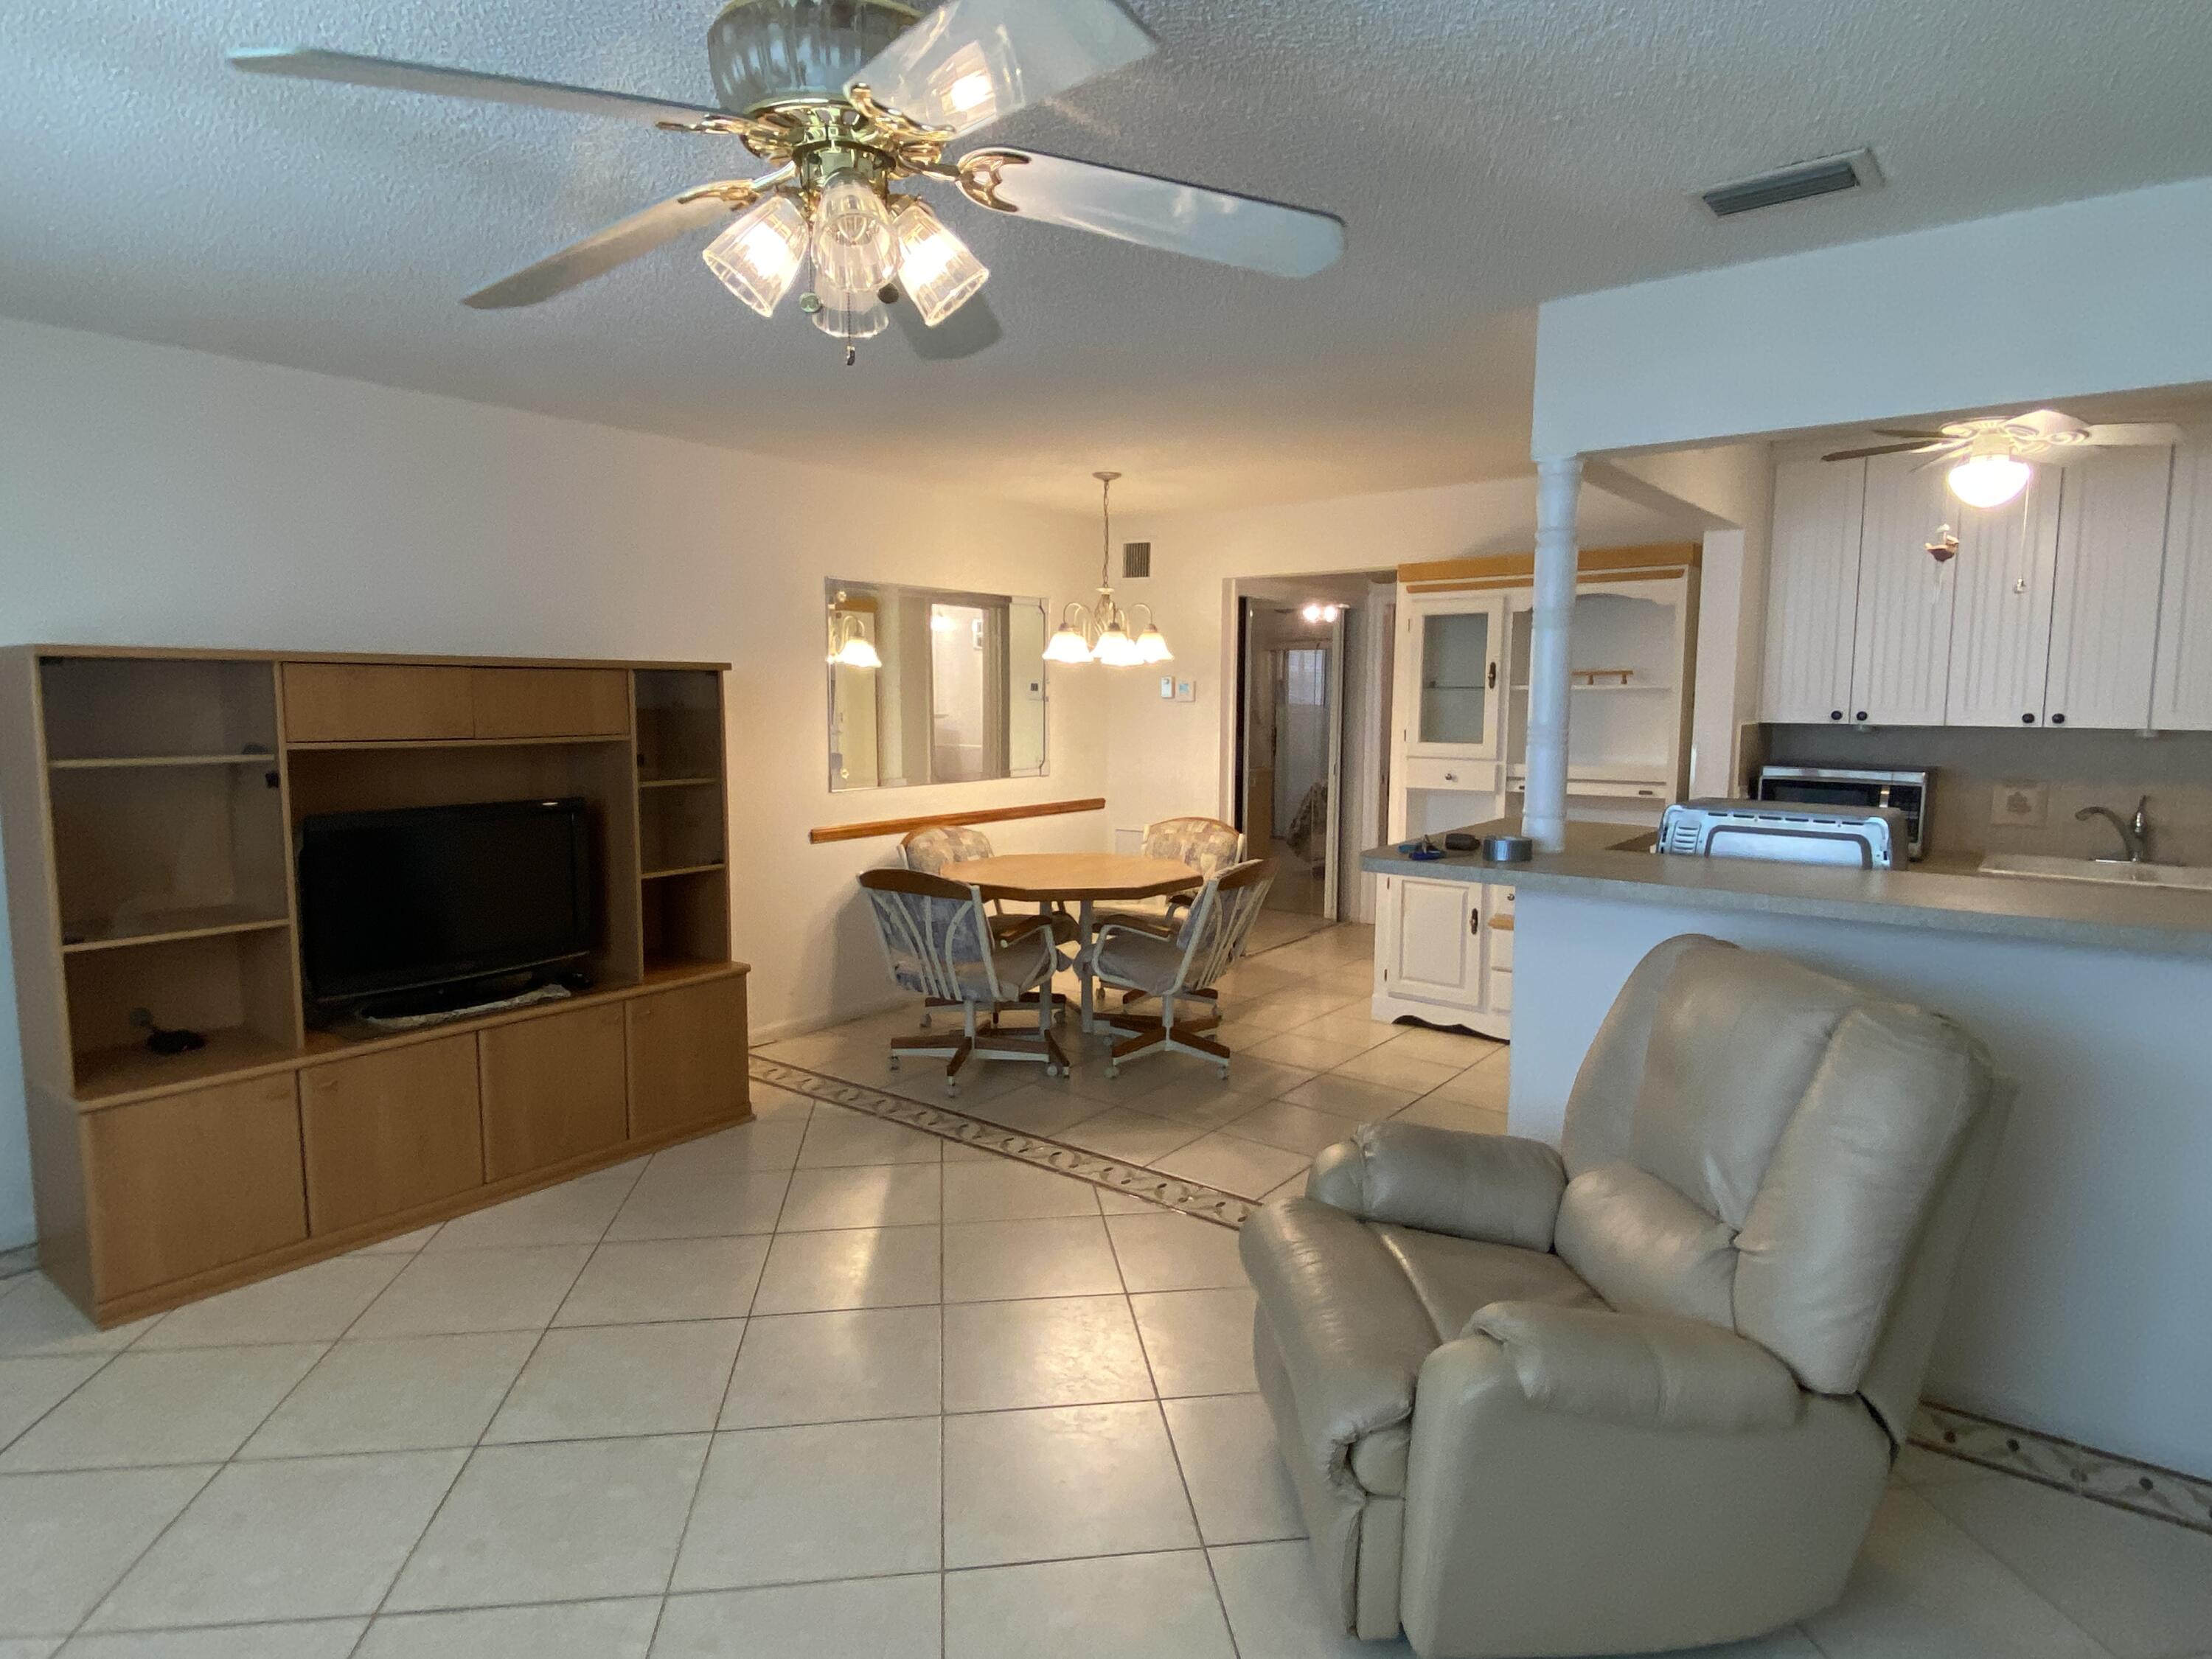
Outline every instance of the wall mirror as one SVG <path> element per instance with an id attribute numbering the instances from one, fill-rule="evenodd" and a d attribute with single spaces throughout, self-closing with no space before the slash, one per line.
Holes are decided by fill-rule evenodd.
<path id="1" fill-rule="evenodd" d="M 1046 775 L 1046 603 L 1039 599 L 830 580 L 825 586 L 829 700 L 829 779 L 832 793 Z"/>

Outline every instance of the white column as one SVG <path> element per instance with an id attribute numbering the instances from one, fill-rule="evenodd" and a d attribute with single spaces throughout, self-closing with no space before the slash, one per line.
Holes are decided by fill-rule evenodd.
<path id="1" fill-rule="evenodd" d="M 1522 830 L 1542 852 L 1565 850 L 1570 690 L 1569 633 L 1577 565 L 1577 513 L 1583 464 L 1580 456 L 1544 457 L 1538 460 L 1538 493 L 1526 761 L 1527 770 Z"/>

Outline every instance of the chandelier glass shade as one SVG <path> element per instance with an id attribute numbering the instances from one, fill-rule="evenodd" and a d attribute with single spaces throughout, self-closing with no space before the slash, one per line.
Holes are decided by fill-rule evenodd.
<path id="1" fill-rule="evenodd" d="M 1110 547 L 1110 485 L 1121 474 L 1102 471 L 1092 475 L 1102 483 L 1102 569 L 1097 599 L 1090 607 L 1072 600 L 1064 610 L 1061 623 L 1042 652 L 1045 661 L 1062 663 L 1097 662 L 1109 666 L 1125 667 L 1172 660 L 1172 653 L 1152 617 L 1151 606 L 1139 601 L 1133 608 L 1146 612 L 1146 623 L 1140 633 L 1133 631 L 1133 620 L 1117 602 L 1109 580 Z"/>

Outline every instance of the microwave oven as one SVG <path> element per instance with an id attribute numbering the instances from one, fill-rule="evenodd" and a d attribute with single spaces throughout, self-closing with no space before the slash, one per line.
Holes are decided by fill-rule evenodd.
<path id="1" fill-rule="evenodd" d="M 1857 811 L 1892 808 L 1903 817 L 1911 860 L 1923 858 L 1929 821 L 1930 773 L 1926 770 L 1888 770 L 1769 765 L 1757 769 L 1752 798 L 1759 801 Z"/>

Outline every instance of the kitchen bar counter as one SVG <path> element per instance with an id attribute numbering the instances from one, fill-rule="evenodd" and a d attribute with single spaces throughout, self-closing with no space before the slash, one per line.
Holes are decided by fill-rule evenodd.
<path id="1" fill-rule="evenodd" d="M 1652 854 L 1653 831 L 1635 826 L 1571 823 L 1568 850 L 1521 864 L 1489 865 L 1477 854 L 1448 854 L 1443 860 L 1417 861 L 1388 846 L 1364 853 L 1360 867 L 1371 872 L 1512 886 L 1522 891 L 1571 891 L 1624 902 L 1869 922 L 2150 953 L 2212 958 L 2212 890 L 1980 873 L 1970 863 L 1936 859 L 1906 871 L 1856 871 L 1833 866 Z M 1469 827 L 1474 834 L 1518 833 L 1518 820 L 1499 820 Z"/>

